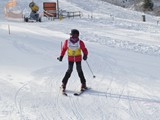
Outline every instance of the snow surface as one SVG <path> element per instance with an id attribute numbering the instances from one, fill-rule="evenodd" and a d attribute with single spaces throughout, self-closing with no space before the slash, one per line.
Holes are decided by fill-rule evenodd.
<path id="1" fill-rule="evenodd" d="M 157 17 L 146 15 L 147 22 L 142 22 L 142 13 L 128 10 L 101 1 L 101 2 L 94 0 L 83 0 L 79 1 L 75 0 L 66 0 L 60 1 L 60 7 L 70 11 L 76 11 L 80 10 L 84 13 L 82 18 L 67 19 L 50 21 L 45 20 L 41 23 L 25 23 L 21 21 L 10 21 L 4 18 L 2 10 L 7 0 L 4 0 L 0 5 L 1 12 L 0 13 L 0 57 L 1 55 L 0 64 L 0 120 L 160 120 L 160 63 L 160 25 L 157 24 Z M 78 97 L 72 95 L 74 92 L 80 90 L 80 82 L 75 67 L 67 86 L 68 97 L 62 96 L 59 88 L 61 84 L 61 81 L 67 69 L 67 54 L 64 58 L 62 62 L 57 61 L 57 57 L 59 56 L 62 42 L 69 37 L 69 31 L 74 28 L 80 29 L 80 38 L 83 39 L 89 52 L 88 60 L 87 60 L 96 78 L 94 78 L 85 61 L 82 62 L 83 70 L 87 81 L 87 85 L 92 89 Z M 11 34 L 8 34 L 8 25 L 10 25 L 11 30 Z M 38 0 L 36 1 L 39 5 L 44 0 Z M 27 4 L 28 2 L 23 1 L 23 5 Z"/>

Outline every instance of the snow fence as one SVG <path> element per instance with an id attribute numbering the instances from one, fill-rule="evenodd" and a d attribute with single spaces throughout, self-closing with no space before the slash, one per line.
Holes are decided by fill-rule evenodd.
<path id="1" fill-rule="evenodd" d="M 23 12 L 20 8 L 20 7 L 17 6 L 17 4 L 16 0 L 11 0 L 8 2 L 7 3 L 4 8 L 4 13 L 7 18 L 11 18 L 18 19 L 23 18 Z"/>

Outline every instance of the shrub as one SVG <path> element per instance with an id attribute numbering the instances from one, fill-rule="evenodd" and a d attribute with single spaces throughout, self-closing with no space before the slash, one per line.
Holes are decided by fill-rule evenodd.
<path id="1" fill-rule="evenodd" d="M 144 0 L 144 4 L 143 5 L 144 11 L 149 10 L 153 10 L 153 8 L 154 4 L 153 4 L 152 0 Z"/>

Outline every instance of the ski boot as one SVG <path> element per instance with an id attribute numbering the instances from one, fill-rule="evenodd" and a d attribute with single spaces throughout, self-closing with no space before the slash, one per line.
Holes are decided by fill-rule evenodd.
<path id="1" fill-rule="evenodd" d="M 63 84 L 61 86 L 62 92 L 65 92 L 66 86 L 67 85 Z"/>
<path id="2" fill-rule="evenodd" d="M 88 86 L 87 88 L 86 83 L 85 83 L 81 85 L 81 91 L 84 91 L 88 89 Z"/>

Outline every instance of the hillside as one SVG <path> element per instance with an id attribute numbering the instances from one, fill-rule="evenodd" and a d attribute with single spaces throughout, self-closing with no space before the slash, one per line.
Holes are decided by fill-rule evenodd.
<path id="1" fill-rule="evenodd" d="M 0 57 L 1 55 L 0 64 L 0 120 L 160 120 L 160 78 L 159 74 L 160 68 L 160 28 L 158 23 L 157 25 L 157 17 L 146 14 L 147 22 L 142 22 L 142 13 L 130 10 L 101 1 L 93 0 L 66 0 L 60 1 L 60 8 L 69 11 L 81 11 L 84 15 L 81 17 L 59 20 L 49 21 L 44 19 L 41 23 L 36 22 L 30 23 L 25 23 L 22 21 L 10 20 L 5 18 L 2 11 L 2 6 L 4 6 L 7 1 L 3 0 L 0 5 Z M 81 84 L 75 66 L 72 75 L 69 80 L 67 87 L 68 96 L 63 96 L 60 91 L 61 81 L 68 67 L 67 52 L 62 62 L 58 61 L 57 58 L 60 54 L 61 48 L 61 42 L 69 38 L 70 29 L 77 28 L 80 32 L 80 37 L 84 42 L 89 52 L 87 61 L 91 68 L 93 74 L 91 72 L 87 65 L 86 61 L 82 61 L 82 66 L 87 82 L 87 86 L 92 89 L 78 97 L 73 95 L 73 93 L 79 91 Z M 28 1 L 21 0 L 20 6 L 28 6 Z M 35 0 L 41 7 L 43 0 Z M 10 25 L 11 30 L 11 34 L 8 34 L 8 25 Z M 94 74 L 97 78 L 92 78 Z"/>
<path id="2" fill-rule="evenodd" d="M 152 0 L 152 1 L 154 5 L 153 10 L 149 11 L 144 11 L 142 5 L 143 5 L 143 1 L 145 0 L 101 0 L 107 2 L 108 2 L 115 5 L 123 7 L 129 9 L 136 11 L 143 12 L 141 13 L 145 12 L 145 13 L 157 16 L 160 16 L 160 1 L 158 0 Z"/>

